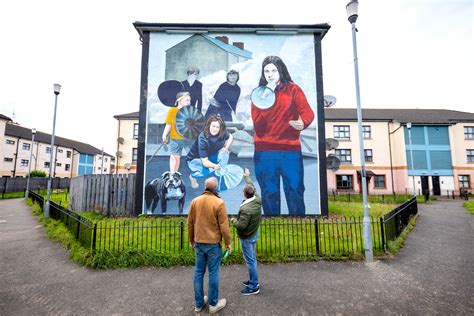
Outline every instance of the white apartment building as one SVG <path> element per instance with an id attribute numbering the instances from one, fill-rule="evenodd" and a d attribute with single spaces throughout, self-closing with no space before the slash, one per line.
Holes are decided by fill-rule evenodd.
<path id="1" fill-rule="evenodd" d="M 62 178 L 71 178 L 79 175 L 108 173 L 112 173 L 114 169 L 113 166 L 114 157 L 88 144 L 56 136 L 54 149 L 51 148 L 51 135 L 39 131 L 35 133 L 34 143 L 32 143 L 32 130 L 21 126 L 12 122 L 10 118 L 0 114 L 0 176 L 5 177 L 23 177 L 27 175 L 29 170 L 40 170 L 49 173 L 50 155 L 53 154 L 55 163 L 52 168 L 52 176 Z"/>

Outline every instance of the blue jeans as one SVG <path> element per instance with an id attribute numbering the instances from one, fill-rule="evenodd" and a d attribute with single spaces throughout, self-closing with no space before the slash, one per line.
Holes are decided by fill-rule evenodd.
<path id="1" fill-rule="evenodd" d="M 289 215 L 305 215 L 304 190 L 304 172 L 302 155 L 300 151 L 255 151 L 254 156 L 254 160 L 255 174 L 261 189 L 262 203 L 263 210 L 265 215 L 281 215 L 280 178 L 282 179 Z"/>
<path id="2" fill-rule="evenodd" d="M 258 239 L 258 230 L 255 234 L 246 239 L 242 238 L 240 240 L 243 256 L 247 266 L 249 274 L 249 289 L 256 289 L 259 283 L 258 279 L 257 262 L 255 250 L 256 243 Z"/>
<path id="3" fill-rule="evenodd" d="M 219 280 L 220 267 L 222 254 L 222 250 L 220 245 L 216 243 L 217 244 L 196 243 L 195 252 L 194 286 L 195 304 L 196 307 L 202 307 L 204 304 L 204 287 L 203 283 L 207 265 L 209 273 L 208 300 L 209 304 L 214 306 L 218 303 Z"/>
<path id="4" fill-rule="evenodd" d="M 195 159 L 188 161 L 187 160 L 187 164 L 192 173 L 192 177 L 197 178 L 206 178 L 210 176 L 211 172 L 210 170 L 203 165 L 200 158 L 195 158 Z M 216 164 L 224 165 L 228 164 L 229 158 L 229 153 L 227 152 L 223 152 L 219 151 L 219 152 L 210 157 L 208 157 L 209 161 Z"/>

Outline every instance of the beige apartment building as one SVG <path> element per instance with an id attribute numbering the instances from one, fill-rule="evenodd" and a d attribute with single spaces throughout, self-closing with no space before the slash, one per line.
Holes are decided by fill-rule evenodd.
<path id="1" fill-rule="evenodd" d="M 459 194 L 460 190 L 471 191 L 474 185 L 474 113 L 447 110 L 393 109 L 363 109 L 363 139 L 368 191 L 371 195 L 416 193 L 421 194 L 428 192 L 434 195 Z M 361 192 L 361 167 L 359 139 L 356 109 L 327 108 L 325 112 L 325 137 L 338 140 L 337 148 L 327 151 L 327 155 L 335 155 L 340 162 L 338 169 L 327 169 L 327 184 L 329 193 Z M 117 155 L 116 168 L 118 173 L 136 172 L 138 125 L 138 112 L 114 116 L 118 121 Z M 413 154 L 413 169 L 410 161 Z M 411 145 L 409 136 L 411 133 Z"/>
<path id="2" fill-rule="evenodd" d="M 0 115 L 0 175 L 3 177 L 25 177 L 28 173 L 29 169 L 43 171 L 49 174 L 50 155 L 53 154 L 55 162 L 52 168 L 52 176 L 62 178 L 71 178 L 80 175 L 92 174 L 111 173 L 114 169 L 113 163 L 114 157 L 90 145 L 72 140 L 56 136 L 54 149 L 51 148 L 51 135 L 38 131 L 35 134 L 34 143 L 32 143 L 32 130 L 13 123 L 11 119 L 3 115 Z"/>

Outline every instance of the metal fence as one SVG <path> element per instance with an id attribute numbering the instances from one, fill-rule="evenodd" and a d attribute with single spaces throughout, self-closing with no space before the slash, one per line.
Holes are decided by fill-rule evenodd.
<path id="1" fill-rule="evenodd" d="M 256 252 L 260 259 L 301 258 L 362 255 L 364 251 L 363 236 L 363 217 L 353 217 L 335 216 L 330 218 L 318 217 L 263 217 L 259 232 L 259 237 L 256 248 Z M 188 242 L 188 234 L 186 218 L 178 217 L 103 219 L 93 223 L 55 203 L 51 203 L 50 213 L 52 218 L 61 220 L 85 247 L 91 247 L 92 251 L 106 251 L 114 253 L 119 253 L 128 250 L 172 254 L 176 254 L 193 251 Z M 417 200 L 413 197 L 381 218 L 370 218 L 374 253 L 379 253 L 385 251 L 387 247 L 387 242 L 397 238 L 408 223 L 409 218 L 417 213 Z M 236 229 L 230 224 L 234 252 L 241 253 L 240 245 L 237 241 Z M 33 199 L 43 203 L 42 197 L 35 194 Z"/>
<path id="2" fill-rule="evenodd" d="M 80 215 L 71 211 L 56 203 L 50 200 L 50 218 L 61 221 L 67 228 L 76 239 L 85 247 L 90 248 L 93 250 L 95 249 L 96 224 L 91 222 Z M 33 191 L 29 191 L 29 196 L 34 203 L 38 203 L 42 210 L 43 209 L 45 201 L 43 196 Z"/>

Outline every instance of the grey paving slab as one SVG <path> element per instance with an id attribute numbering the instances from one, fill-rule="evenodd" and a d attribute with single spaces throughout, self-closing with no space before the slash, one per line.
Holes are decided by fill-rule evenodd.
<path id="1" fill-rule="evenodd" d="M 221 273 L 220 296 L 227 298 L 228 306 L 219 314 L 224 315 L 458 315 L 474 315 L 474 306 L 472 295 L 474 291 L 474 216 L 466 213 L 461 201 L 441 201 L 426 205 L 421 205 L 418 223 L 403 248 L 395 258 L 367 264 L 363 262 L 336 262 L 326 261 L 283 264 L 259 265 L 261 294 L 250 297 L 240 297 L 240 282 L 246 278 L 246 268 L 242 265 L 224 266 Z M 149 268 L 101 271 L 80 267 L 69 261 L 67 251 L 60 245 L 47 239 L 44 231 L 22 199 L 0 201 L 0 315 L 193 315 L 192 267 L 177 267 L 169 269 Z"/>

